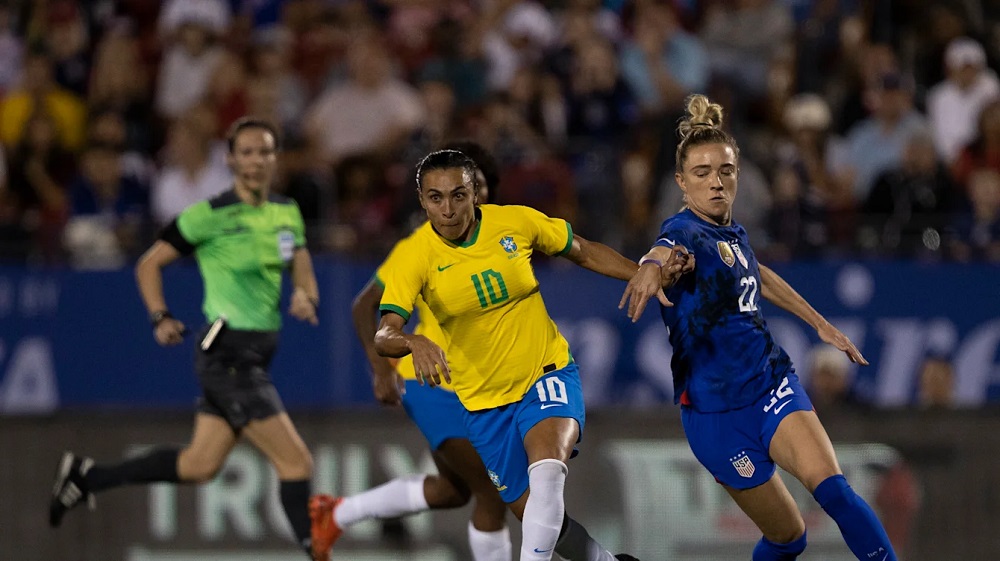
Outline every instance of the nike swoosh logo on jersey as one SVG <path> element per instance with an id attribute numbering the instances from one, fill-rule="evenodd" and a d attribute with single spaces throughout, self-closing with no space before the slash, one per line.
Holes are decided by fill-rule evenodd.
<path id="1" fill-rule="evenodd" d="M 546 405 L 541 405 L 541 409 L 543 410 L 547 408 L 554 407 L 562 406 L 564 404 L 544 404 Z"/>
<path id="2" fill-rule="evenodd" d="M 447 269 L 451 267 L 457 263 L 453 263 L 448 265 L 441 267 L 443 266 L 438 266 L 437 269 L 440 272 L 442 272 Z"/>
<path id="3" fill-rule="evenodd" d="M 534 552 L 537 553 L 546 553 L 550 551 L 551 551 L 551 549 L 539 550 L 541 549 L 535 548 L 534 547 Z"/>
<path id="4" fill-rule="evenodd" d="M 777 415 L 780 411 L 783 408 L 790 403 L 791 403 L 791 399 L 782 403 L 777 407 L 774 410 L 774 414 Z"/>
<path id="5" fill-rule="evenodd" d="M 223 228 L 222 233 L 226 235 L 230 235 L 244 233 L 250 230 L 247 226 L 237 226 L 230 228 Z"/>
<path id="6" fill-rule="evenodd" d="M 676 242 L 668 238 L 662 237 L 664 238 L 659 238 L 671 245 L 676 245 Z"/>

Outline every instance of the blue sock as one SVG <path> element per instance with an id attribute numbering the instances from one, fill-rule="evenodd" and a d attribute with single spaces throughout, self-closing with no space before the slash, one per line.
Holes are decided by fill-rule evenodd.
<path id="1" fill-rule="evenodd" d="M 847 545 L 855 556 L 861 561 L 898 561 L 884 528 L 869 505 L 853 491 L 843 475 L 836 475 L 828 478 L 819 484 L 813 493 L 815 499 L 839 527 Z"/>
<path id="2" fill-rule="evenodd" d="M 793 561 L 805 550 L 806 544 L 806 533 L 804 532 L 802 536 L 790 543 L 780 544 L 769 541 L 763 536 L 753 550 L 752 561 Z"/>

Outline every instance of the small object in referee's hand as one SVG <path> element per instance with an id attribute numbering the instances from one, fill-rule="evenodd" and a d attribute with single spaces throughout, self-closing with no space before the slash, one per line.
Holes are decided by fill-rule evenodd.
<path id="1" fill-rule="evenodd" d="M 213 322 L 200 344 L 201 351 L 208 351 L 224 327 L 226 322 L 225 316 L 221 316 Z"/>

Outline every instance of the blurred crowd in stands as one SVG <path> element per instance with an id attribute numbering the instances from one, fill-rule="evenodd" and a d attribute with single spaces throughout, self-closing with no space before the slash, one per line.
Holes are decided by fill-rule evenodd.
<path id="1" fill-rule="evenodd" d="M 675 128 L 686 96 L 699 91 L 724 104 L 728 127 L 742 147 L 736 218 L 746 226 L 762 260 L 814 259 L 838 256 L 1000 262 L 1000 83 L 993 69 L 1000 60 L 1000 2 L 991 0 L 249 0 L 0 0 L 0 261 L 98 268 L 126 265 L 183 207 L 229 188 L 224 131 L 242 114 L 262 116 L 280 125 L 284 147 L 277 190 L 297 199 L 308 225 L 313 249 L 375 260 L 422 219 L 414 195 L 413 166 L 422 155 L 455 138 L 476 140 L 493 152 L 501 165 L 498 202 L 524 204 L 570 220 L 578 232 L 638 257 L 646 250 L 663 219 L 683 205 L 674 177 Z"/>

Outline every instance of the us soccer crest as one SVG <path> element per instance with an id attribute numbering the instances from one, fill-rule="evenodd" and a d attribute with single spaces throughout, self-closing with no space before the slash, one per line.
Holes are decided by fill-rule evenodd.
<path id="1" fill-rule="evenodd" d="M 732 267 L 736 261 L 736 257 L 730 244 L 724 241 L 718 241 L 717 245 L 719 253 L 721 259 L 728 267 Z"/>
<path id="2" fill-rule="evenodd" d="M 747 455 L 745 451 L 738 453 L 738 455 L 729 459 L 739 475 L 745 478 L 751 478 L 755 472 L 755 467 L 753 463 Z"/>

